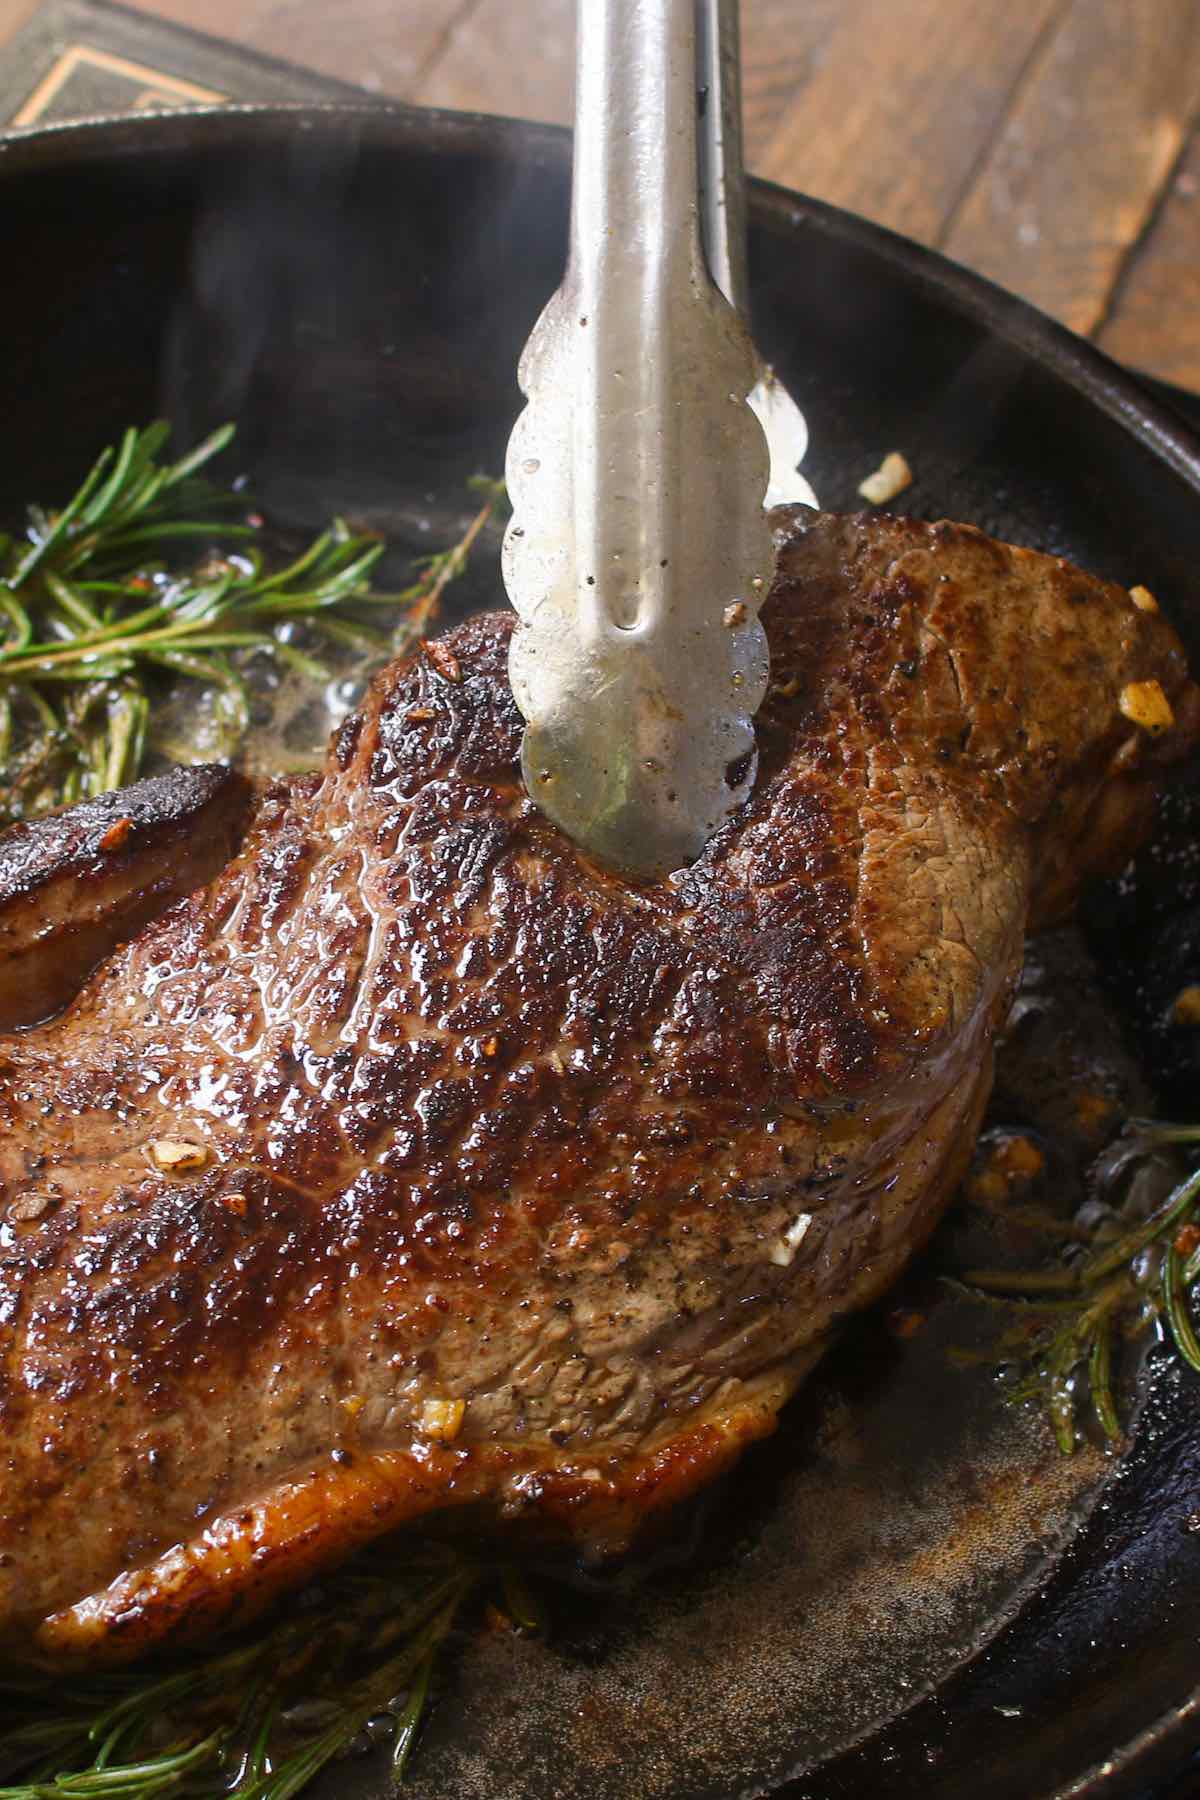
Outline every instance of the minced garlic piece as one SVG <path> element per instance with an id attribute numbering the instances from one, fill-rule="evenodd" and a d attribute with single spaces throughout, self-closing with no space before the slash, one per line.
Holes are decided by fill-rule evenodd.
<path id="1" fill-rule="evenodd" d="M 1103 1125 L 1112 1118 L 1115 1110 L 1115 1103 L 1112 1098 L 1099 1092 L 1083 1088 L 1075 1096 L 1074 1108 L 1077 1121 L 1084 1130 L 1090 1131 Z"/>
<path id="2" fill-rule="evenodd" d="M 454 684 L 460 684 L 463 679 L 461 665 L 453 652 L 440 639 L 424 643 L 422 647 L 427 658 L 443 678 Z"/>
<path id="3" fill-rule="evenodd" d="M 1015 1134 L 988 1148 L 985 1159 L 969 1175 L 966 1184 L 966 1193 L 975 1204 L 982 1207 L 997 1207 L 1005 1204 L 1016 1191 L 1031 1184 L 1045 1169 L 1045 1157 L 1039 1147 L 1030 1139 L 1022 1134 Z"/>
<path id="4" fill-rule="evenodd" d="M 1022 1134 L 1018 1134 L 1002 1142 L 996 1153 L 995 1162 L 1003 1173 L 1015 1179 L 1031 1180 L 1042 1173 L 1045 1165 L 1045 1158 L 1040 1148 L 1030 1139 Z"/>
<path id="5" fill-rule="evenodd" d="M 462 1399 L 430 1398 L 423 1403 L 417 1422 L 419 1430 L 424 1434 L 445 1441 L 452 1441 L 460 1431 L 466 1407 Z"/>
<path id="6" fill-rule="evenodd" d="M 1147 613 L 1155 613 L 1159 611 L 1157 602 L 1153 594 L 1144 586 L 1139 584 L 1129 590 L 1131 600 L 1136 608 Z"/>
<path id="7" fill-rule="evenodd" d="M 784 1268 L 790 1265 L 812 1221 L 812 1215 L 802 1212 L 771 1246 L 768 1252 L 769 1261 Z"/>
<path id="8" fill-rule="evenodd" d="M 1154 679 L 1130 683 L 1123 688 L 1118 699 L 1119 709 L 1124 716 L 1152 735 L 1159 735 L 1174 725 L 1174 714 L 1160 683 Z"/>
<path id="9" fill-rule="evenodd" d="M 894 498 L 912 483 L 913 475 L 909 465 L 901 453 L 893 451 L 887 454 L 879 468 L 859 485 L 858 493 L 872 505 L 882 505 Z"/>
<path id="10" fill-rule="evenodd" d="M 36 1222 L 52 1205 L 51 1199 L 48 1195 L 30 1194 L 17 1199 L 8 1207 L 8 1216 L 12 1219 L 24 1223 Z"/>
<path id="11" fill-rule="evenodd" d="M 118 819 L 104 831 L 99 841 L 98 847 L 101 851 L 108 852 L 122 848 L 131 835 L 133 820 L 126 816 Z"/>
<path id="12" fill-rule="evenodd" d="M 176 1139 L 161 1139 L 153 1142 L 150 1147 L 151 1156 L 160 1170 L 172 1173 L 178 1173 L 202 1167 L 207 1160 L 208 1152 L 204 1146 Z"/>

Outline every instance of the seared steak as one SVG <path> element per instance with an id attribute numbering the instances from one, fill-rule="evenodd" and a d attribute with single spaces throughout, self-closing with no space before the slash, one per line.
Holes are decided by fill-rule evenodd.
<path id="1" fill-rule="evenodd" d="M 12 827 L 0 840 L 0 1032 L 40 1022 L 64 1006 L 100 959 L 154 917 L 217 873 L 232 854 L 245 822 L 251 791 L 242 776 L 212 765 L 174 771 L 46 817 Z"/>
<path id="2" fill-rule="evenodd" d="M 1171 628 L 1116 587 L 959 526 L 796 513 L 783 516 L 780 573 L 765 615 L 774 667 L 754 795 L 692 869 L 639 886 L 589 863 L 528 801 L 517 773 L 521 725 L 506 684 L 508 615 L 481 617 L 388 668 L 334 739 L 324 774 L 265 791 L 227 868 L 115 952 L 55 1021 L 0 1038 L 0 1422 L 0 1622 L 10 1647 L 43 1658 L 125 1653 L 242 1613 L 363 1540 L 429 1510 L 481 1503 L 494 1514 L 530 1513 L 601 1548 L 624 1544 L 637 1522 L 716 1473 L 771 1424 L 841 1315 L 878 1295 L 932 1226 L 970 1154 L 1027 924 L 1060 917 L 1085 873 L 1122 857 L 1146 816 L 1156 765 L 1193 741 L 1198 701 Z M 68 915 L 78 875 L 48 852 L 38 904 Z"/>

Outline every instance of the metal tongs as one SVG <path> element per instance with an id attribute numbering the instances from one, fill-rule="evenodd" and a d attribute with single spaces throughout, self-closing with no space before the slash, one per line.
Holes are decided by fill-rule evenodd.
<path id="1" fill-rule="evenodd" d="M 752 719 L 767 689 L 768 651 L 757 613 L 770 585 L 775 551 L 763 506 L 770 470 L 775 497 L 813 497 L 793 469 L 803 452 L 804 420 L 761 367 L 745 321 L 746 269 L 736 0 L 579 0 L 573 203 L 568 270 L 528 341 L 518 375 L 528 402 L 511 435 L 506 469 L 513 514 L 504 545 L 504 581 L 519 619 L 509 660 L 513 695 L 527 723 L 521 758 L 528 791 L 547 814 L 595 857 L 640 877 L 658 876 L 691 862 L 753 784 L 757 762 Z"/>

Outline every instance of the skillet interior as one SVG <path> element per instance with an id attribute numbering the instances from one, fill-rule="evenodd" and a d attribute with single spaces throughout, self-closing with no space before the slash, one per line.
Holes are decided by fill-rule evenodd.
<path id="1" fill-rule="evenodd" d="M 417 1778 L 416 1792 L 671 1794 L 778 1789 L 788 1771 L 807 1769 L 786 1792 L 817 1800 L 866 1793 L 997 1796 L 1133 1790 L 1156 1761 L 1178 1764 L 1189 1739 L 1200 1535 L 1185 1529 L 1200 1472 L 1195 1383 L 1171 1373 L 1152 1388 L 1137 1449 L 1120 1471 L 1057 1466 L 1043 1436 L 1000 1411 L 980 1378 L 950 1378 L 936 1342 L 897 1349 L 867 1325 L 713 1510 L 702 1561 L 662 1573 L 643 1594 L 592 1599 L 561 1630 L 562 1656 L 513 1647 L 465 1662 L 454 1708 L 443 1704 Z M 416 549 L 444 544 L 471 507 L 462 484 L 476 470 L 498 471 L 516 408 L 515 356 L 561 269 L 567 206 L 567 140 L 552 130 L 444 115 L 340 109 L 234 109 L 34 132 L 0 146 L 7 279 L 0 294 L 6 413 L 0 444 L 0 511 L 12 518 L 30 495 L 56 496 L 120 427 L 167 409 L 188 438 L 231 415 L 241 420 L 239 459 L 276 515 L 310 523 L 346 506 Z M 1197 657 L 1200 643 L 1200 450 L 1095 354 L 1009 298 L 881 231 L 775 189 L 757 192 L 751 250 L 757 338 L 806 408 L 814 441 L 806 469 L 827 506 L 852 507 L 857 480 L 898 447 L 919 474 L 907 510 L 961 518 L 1159 594 Z M 383 1775 L 368 1764 L 338 1769 L 329 1794 L 381 1794 Z M 1088 1771 L 1142 1737 L 1107 1775 Z M 842 1522 L 822 1537 L 819 1514 Z"/>

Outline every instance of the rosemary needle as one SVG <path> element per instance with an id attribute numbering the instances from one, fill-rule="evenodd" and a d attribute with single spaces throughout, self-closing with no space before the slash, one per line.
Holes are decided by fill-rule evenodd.
<path id="1" fill-rule="evenodd" d="M 392 1757 L 392 1781 L 398 1785 L 402 1780 L 415 1743 L 418 1729 L 426 1708 L 433 1666 L 433 1657 L 431 1653 L 423 1659 L 414 1674 L 408 1698 L 397 1715 Z"/>
<path id="2" fill-rule="evenodd" d="M 453 1550 L 414 1542 L 389 1555 L 386 1547 L 365 1555 L 276 1623 L 262 1626 L 232 1646 L 219 1644 L 165 1674 L 151 1667 L 65 1681 L 35 1676 L 0 1676 L 0 1704 L 14 1723 L 0 1731 L 0 1769 L 21 1775 L 16 1785 L 0 1787 L 0 1800 L 148 1799 L 159 1794 L 224 1795 L 230 1800 L 292 1800 L 331 1761 L 354 1750 L 368 1724 L 390 1719 L 393 1777 L 402 1777 L 428 1706 L 435 1661 L 482 1573 Z"/>
<path id="3" fill-rule="evenodd" d="M 1078 1403 L 1085 1392 L 1104 1437 L 1113 1442 L 1123 1435 L 1112 1387 L 1113 1351 L 1121 1339 L 1135 1335 L 1151 1318 L 1162 1318 L 1178 1354 L 1200 1373 L 1200 1337 L 1191 1313 L 1192 1296 L 1200 1274 L 1200 1166 L 1181 1180 L 1156 1209 L 1110 1241 L 1095 1247 L 1077 1242 L 1075 1260 L 1066 1266 L 1025 1270 L 970 1270 L 961 1283 L 992 1303 L 1019 1306 L 1024 1317 L 1042 1322 L 1016 1353 L 1026 1372 L 1010 1389 L 1014 1399 L 1042 1398 L 1060 1448 L 1067 1454 L 1075 1448 Z M 1196 1146 L 1200 1128 L 1130 1120 L 1119 1166 L 1124 1170 L 1166 1145 Z"/>
<path id="4" fill-rule="evenodd" d="M 1183 1279 L 1183 1259 L 1175 1243 L 1171 1243 L 1166 1252 L 1162 1281 L 1167 1315 L 1173 1339 L 1180 1353 L 1194 1370 L 1200 1371 L 1200 1344 L 1191 1317 L 1188 1295 Z"/>
<path id="5" fill-rule="evenodd" d="M 250 705 L 240 664 L 249 653 L 265 651 L 315 681 L 327 675 L 319 660 L 278 639 L 279 625 L 304 620 L 315 633 L 378 658 L 394 641 L 358 616 L 366 609 L 386 609 L 415 631 L 427 624 L 448 582 L 463 570 L 472 544 L 500 501 L 495 483 L 461 542 L 427 561 L 418 580 L 397 594 L 372 589 L 371 575 L 385 548 L 381 539 L 337 519 L 283 567 L 268 568 L 260 542 L 261 522 L 236 493 L 204 479 L 203 471 L 232 441 L 235 427 L 226 424 L 173 464 L 161 460 L 169 431 L 164 422 L 130 429 L 98 458 L 74 495 L 55 513 L 31 506 L 26 544 L 0 538 L 0 825 L 136 779 L 147 756 L 152 703 L 167 678 L 200 681 L 211 691 L 223 754 L 231 758 L 249 727 Z M 194 561 L 198 538 L 205 542 L 201 561 Z"/>
<path id="6" fill-rule="evenodd" d="M 1121 1435 L 1121 1428 L 1111 1388 L 1111 1353 L 1112 1331 L 1111 1320 L 1106 1315 L 1098 1324 L 1089 1357 L 1089 1380 L 1092 1402 L 1103 1431 L 1108 1441 L 1117 1441 Z"/>

